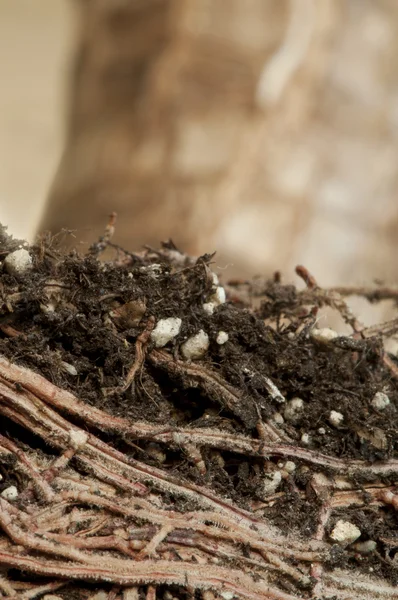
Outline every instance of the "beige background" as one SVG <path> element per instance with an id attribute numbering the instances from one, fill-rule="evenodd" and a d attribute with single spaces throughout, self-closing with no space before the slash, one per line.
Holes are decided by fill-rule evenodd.
<path id="1" fill-rule="evenodd" d="M 74 16 L 71 4 L 63 0 L 0 0 L 0 221 L 8 225 L 10 231 L 17 236 L 28 237 L 33 235 L 42 207 L 59 160 L 63 144 L 64 120 L 68 66 L 74 35 Z"/>

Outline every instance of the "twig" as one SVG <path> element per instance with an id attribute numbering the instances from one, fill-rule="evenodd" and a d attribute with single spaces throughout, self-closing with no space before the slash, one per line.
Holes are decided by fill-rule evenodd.
<path id="1" fill-rule="evenodd" d="M 146 326 L 144 330 L 137 338 L 135 346 L 135 358 L 134 362 L 129 371 L 127 375 L 125 384 L 122 387 L 120 391 L 125 392 L 130 386 L 132 384 L 137 373 L 142 367 L 145 359 L 146 351 L 151 332 L 153 330 L 155 323 L 155 319 L 152 315 L 148 320 Z"/>
<path id="2" fill-rule="evenodd" d="M 109 216 L 109 220 L 103 235 L 99 238 L 98 242 L 93 243 L 90 247 L 88 253 L 94 256 L 99 256 L 106 248 L 109 244 L 114 234 L 117 216 L 117 212 L 112 212 Z"/>
<path id="3" fill-rule="evenodd" d="M 313 275 L 309 272 L 307 268 L 301 265 L 297 265 L 295 269 L 296 273 L 305 283 L 308 289 L 313 290 L 311 289 L 315 289 L 319 286 L 318 285 Z"/>
<path id="4" fill-rule="evenodd" d="M 369 288 L 371 287 L 337 286 L 328 289 L 327 291 L 336 292 L 342 296 L 360 296 L 366 298 L 370 302 L 377 302 L 390 299 L 398 300 L 398 288 L 384 286 Z"/>

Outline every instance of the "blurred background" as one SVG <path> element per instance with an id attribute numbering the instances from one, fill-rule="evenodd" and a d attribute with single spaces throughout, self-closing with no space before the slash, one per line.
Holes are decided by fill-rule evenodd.
<path id="1" fill-rule="evenodd" d="M 218 267 L 228 275 L 270 274 L 277 268 L 293 279 L 294 265 L 304 263 L 322 285 L 371 283 L 375 278 L 395 283 L 397 276 L 395 239 L 398 229 L 398 4 L 397 0 L 111 0 L 0 0 L 0 218 L 15 235 L 32 238 L 38 230 L 69 228 L 76 232 L 66 243 L 89 243 L 101 233 L 111 210 L 119 215 L 114 241 L 132 250 L 170 238 L 183 250 L 195 255 L 216 250 Z"/>

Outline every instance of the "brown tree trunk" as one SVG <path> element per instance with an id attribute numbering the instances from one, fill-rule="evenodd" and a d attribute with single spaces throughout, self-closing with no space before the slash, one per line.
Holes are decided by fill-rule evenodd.
<path id="1" fill-rule="evenodd" d="M 68 142 L 50 197 L 41 227 L 55 231 L 63 227 L 78 229 L 78 239 L 92 240 L 97 237 L 110 211 L 115 210 L 119 215 L 117 240 L 131 249 L 144 243 L 155 244 L 170 236 L 186 250 L 194 253 L 201 250 L 198 239 L 208 240 L 224 208 L 214 206 L 215 194 L 228 170 L 240 153 L 243 134 L 256 116 L 256 88 L 264 61 L 280 43 L 286 24 L 286 0 L 217 1 L 131 0 L 122 2 L 91 1 L 80 3 L 81 33 L 73 80 Z"/>
<path id="2" fill-rule="evenodd" d="M 220 265 L 232 262 L 243 271 L 269 272 L 277 265 L 287 271 L 301 261 L 316 273 L 323 273 L 324 283 L 361 282 L 376 276 L 390 278 L 396 275 L 393 252 L 397 218 L 397 155 L 398 151 L 396 41 L 398 37 L 397 2 L 390 0 L 367 2 L 332 0 L 127 0 L 115 2 L 93 0 L 79 3 L 82 25 L 73 85 L 68 142 L 40 229 L 77 228 L 77 239 L 94 240 L 102 230 L 108 214 L 114 210 L 120 214 L 115 240 L 131 249 L 172 237 L 185 251 L 195 254 L 218 249 Z"/>

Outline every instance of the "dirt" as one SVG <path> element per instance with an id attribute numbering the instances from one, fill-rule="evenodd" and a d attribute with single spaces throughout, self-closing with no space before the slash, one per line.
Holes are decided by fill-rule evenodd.
<path id="1" fill-rule="evenodd" d="M 324 568 L 331 571 L 337 567 L 377 576 L 392 585 L 398 585 L 398 511 L 369 492 L 375 489 L 393 489 L 398 485 L 398 469 L 376 474 L 370 467 L 398 458 L 398 387 L 392 368 L 386 364 L 382 335 L 339 337 L 328 343 L 315 339 L 310 333 L 316 325 L 316 311 L 323 303 L 316 287 L 310 285 L 305 293 L 282 283 L 278 274 L 268 282 L 223 282 L 228 298 L 209 315 L 202 307 L 215 292 L 212 265 L 216 258 L 209 254 L 194 260 L 181 254 L 170 241 L 158 250 L 148 249 L 140 253 L 127 253 L 109 243 L 96 245 L 84 257 L 73 251 L 63 255 L 56 239 L 45 238 L 29 248 L 34 266 L 18 277 L 1 271 L 0 353 L 14 363 L 29 368 L 94 407 L 126 420 L 167 426 L 168 431 L 181 428 L 208 429 L 243 435 L 264 445 L 275 442 L 273 451 L 251 455 L 225 448 L 204 447 L 190 451 L 179 442 L 169 443 L 137 438 L 132 445 L 119 432 L 105 432 L 92 425 L 90 431 L 129 458 L 161 469 L 180 479 L 203 487 L 282 530 L 307 541 L 316 537 L 324 497 L 313 483 L 314 473 L 322 473 L 336 491 L 336 479 L 346 479 L 347 489 L 355 489 L 360 498 L 356 503 L 333 508 L 325 526 L 324 539 L 329 540 L 338 519 L 351 522 L 362 531 L 357 543 L 373 540 L 377 543 L 373 552 L 361 553 L 352 546 L 333 543 Z M 55 457 L 53 448 L 4 416 L 2 431 L 20 445 L 41 453 L 49 460 Z M 164 349 L 155 349 L 149 332 L 159 320 L 171 317 L 182 319 L 181 331 Z M 123 593 L 110 585 L 73 582 L 56 592 L 62 598 L 87 598 L 100 588 L 117 598 Z M 209 350 L 198 360 L 188 361 L 181 355 L 181 345 L 201 329 L 209 335 Z M 11 485 L 24 486 L 24 479 L 0 455 L 0 493 Z M 131 385 L 125 390 L 126 378 L 137 354 L 137 339 L 143 335 L 145 357 Z M 164 501 L 179 512 L 198 510 L 195 502 L 165 493 Z M 157 598 L 192 598 L 184 588 L 157 586 Z M 23 244 L 0 232 L 0 261 Z M 318 468 L 306 458 L 306 451 L 340 460 L 340 473 L 326 460 Z M 265 493 L 264 478 L 277 471 L 282 475 L 279 485 Z M 388 395 L 389 405 L 382 409 L 374 408 L 374 397 L 379 392 Z M 292 399 L 303 400 L 297 411 L 289 414 Z M 223 345 L 217 342 L 219 331 L 228 332 L 228 340 Z M 101 258 L 104 244 L 113 255 L 106 262 Z M 79 473 L 87 473 L 77 457 L 72 462 Z M 350 461 L 362 461 L 362 469 L 349 469 Z M 290 594 L 296 593 L 293 583 L 281 585 Z M 11 577 L 23 580 L 27 575 L 14 570 Z M 332 411 L 342 414 L 341 422 L 333 422 Z M 278 450 L 277 444 L 294 449 L 288 454 Z M 270 392 L 269 380 L 277 388 L 279 396 Z M 271 429 L 279 439 L 268 440 Z M 312 597 L 307 590 L 297 597 Z M 145 598 L 144 587 L 139 588 L 140 597 Z M 287 470 L 287 459 L 295 464 Z M 71 420 L 79 425 L 79 416 Z"/>

